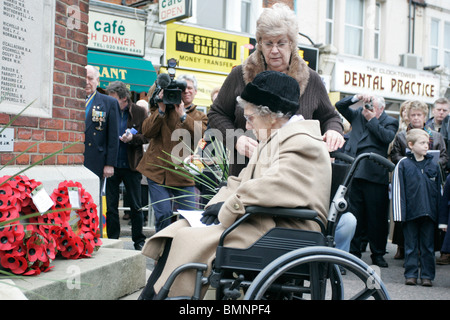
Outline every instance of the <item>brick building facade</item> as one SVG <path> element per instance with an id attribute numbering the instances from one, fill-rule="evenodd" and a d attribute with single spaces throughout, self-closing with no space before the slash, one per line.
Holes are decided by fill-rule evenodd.
<path id="1" fill-rule="evenodd" d="M 68 0 L 57 0 L 56 5 L 54 45 L 53 101 L 52 118 L 42 118 L 30 116 L 19 116 L 12 124 L 14 131 L 14 151 L 10 153 L 0 153 L 0 163 L 3 165 L 9 162 L 12 165 L 30 165 L 42 159 L 47 155 L 63 148 L 77 141 L 81 142 L 66 150 L 60 154 L 45 161 L 45 165 L 83 165 L 84 137 L 84 106 L 85 66 L 87 62 L 87 46 L 88 0 L 77 0 L 80 20 L 79 28 L 72 28 L 67 26 L 68 16 L 68 7 L 72 1 Z M 3 113 L 0 117 L 0 125 L 6 125 L 15 115 Z M 38 142 L 38 144 L 23 154 L 21 153 Z"/>
<path id="2" fill-rule="evenodd" d="M 85 67 L 87 63 L 88 24 L 89 0 L 55 0 L 54 9 L 54 44 L 53 57 L 47 57 L 49 65 L 42 67 L 48 70 L 52 69 L 50 63 L 53 62 L 53 82 L 47 85 L 52 88 L 52 100 L 48 117 L 30 114 L 20 116 L 10 125 L 14 130 L 14 147 L 13 152 L 0 152 L 0 165 L 9 165 L 2 169 L 1 175 L 11 175 L 26 167 L 36 163 L 45 157 L 74 143 L 74 145 L 28 170 L 24 174 L 31 178 L 42 182 L 46 188 L 47 192 L 51 193 L 58 183 L 65 180 L 80 181 L 96 198 L 99 188 L 99 182 L 95 180 L 96 176 L 83 166 L 85 114 Z M 12 114 L 6 113 L 0 113 L 0 125 L 5 125 L 21 111 L 19 107 Z M 30 78 L 34 74 L 28 74 Z"/>

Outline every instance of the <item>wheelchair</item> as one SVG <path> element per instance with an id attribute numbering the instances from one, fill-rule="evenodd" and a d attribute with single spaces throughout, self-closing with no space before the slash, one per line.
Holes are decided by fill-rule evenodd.
<path id="1" fill-rule="evenodd" d="M 216 300 L 327 300 L 364 300 L 368 299 L 383 300 L 391 299 L 381 279 L 374 269 L 360 259 L 349 253 L 335 248 L 334 236 L 336 227 L 340 217 L 347 209 L 346 193 L 359 163 L 363 160 L 373 161 L 391 171 L 395 168 L 390 161 L 375 153 L 364 153 L 354 159 L 340 152 L 334 152 L 329 155 L 338 160 L 333 163 L 332 191 L 327 226 L 322 222 L 315 211 L 302 208 L 291 208 L 246 206 L 246 213 L 222 233 L 211 272 L 207 278 L 204 274 L 208 266 L 201 263 L 189 263 L 181 266 L 174 270 L 156 296 L 156 300 L 200 300 L 202 286 L 208 285 L 216 290 Z M 321 232 L 276 227 L 270 230 L 250 247 L 243 249 L 223 246 L 227 235 L 254 214 L 277 217 L 303 219 L 315 221 L 320 227 Z M 191 297 L 167 297 L 171 286 L 179 274 L 190 269 L 196 269 L 196 284 Z M 344 287 L 348 283 L 352 286 L 350 292 L 345 292 Z M 345 277 L 340 273 L 343 268 L 346 272 Z"/>

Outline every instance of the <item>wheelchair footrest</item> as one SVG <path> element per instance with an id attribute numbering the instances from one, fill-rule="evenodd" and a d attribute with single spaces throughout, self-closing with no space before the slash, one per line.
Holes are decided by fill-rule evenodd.
<path id="1" fill-rule="evenodd" d="M 271 262 L 285 253 L 301 248 L 311 246 L 322 246 L 326 245 L 326 240 L 322 233 L 313 231 L 283 228 L 274 228 L 268 232 L 250 247 L 245 249 L 222 247 L 217 248 L 215 264 L 217 269 L 234 269 L 254 271 L 260 271 Z"/>

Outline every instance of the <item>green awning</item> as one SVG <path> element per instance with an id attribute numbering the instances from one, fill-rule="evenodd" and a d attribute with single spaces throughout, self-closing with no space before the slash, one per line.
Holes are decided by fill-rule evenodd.
<path id="1" fill-rule="evenodd" d="M 117 81 L 121 81 L 130 86 L 129 87 L 130 91 L 141 92 L 147 92 L 154 83 L 157 77 L 157 73 L 154 68 L 151 62 L 140 57 L 118 54 L 107 52 L 88 50 L 87 60 L 89 64 L 99 68 L 100 74 L 100 87 L 104 89 L 108 86 L 110 82 Z"/>

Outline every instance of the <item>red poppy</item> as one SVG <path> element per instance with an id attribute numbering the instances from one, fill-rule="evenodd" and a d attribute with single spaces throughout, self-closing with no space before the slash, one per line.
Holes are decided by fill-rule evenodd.
<path id="1" fill-rule="evenodd" d="M 17 246 L 16 239 L 14 231 L 14 228 L 10 226 L 4 226 L 4 227 L 0 229 L 0 250 L 7 251 L 5 250 L 10 250 Z"/>
<path id="2" fill-rule="evenodd" d="M 13 190 L 10 184 L 8 183 L 4 183 L 4 184 L 0 186 L 0 196 L 3 196 L 12 197 L 14 194 Z"/>
<path id="3" fill-rule="evenodd" d="M 22 256 L 15 256 L 11 254 L 6 254 L 1 257 L 1 265 L 5 268 L 9 269 L 15 274 L 21 274 L 27 269 L 28 265 L 26 259 Z"/>
<path id="4" fill-rule="evenodd" d="M 24 242 L 19 242 L 18 245 L 10 250 L 5 251 L 5 253 L 10 254 L 14 256 L 24 256 L 26 253 L 26 249 L 24 244 L 22 243 Z"/>
<path id="5" fill-rule="evenodd" d="M 3 222 L 9 220 L 15 219 L 19 217 L 19 211 L 17 207 L 13 206 L 10 207 L 6 209 L 0 210 L 0 222 Z"/>
<path id="6" fill-rule="evenodd" d="M 26 243 L 27 251 L 27 257 L 28 261 L 33 262 L 37 260 L 44 261 L 44 263 L 48 259 L 45 255 L 45 243 L 43 239 L 34 234 L 28 239 Z"/>
<path id="7" fill-rule="evenodd" d="M 17 221 L 10 224 L 8 225 L 12 228 L 12 232 L 14 233 L 16 241 L 20 241 L 23 239 L 25 235 L 24 230 L 24 226 L 18 221 Z"/>
<path id="8" fill-rule="evenodd" d="M 51 237 L 48 241 L 48 243 L 45 249 L 45 252 L 47 256 L 50 260 L 54 260 L 56 256 L 57 251 L 56 246 L 56 241 L 52 238 Z"/>

